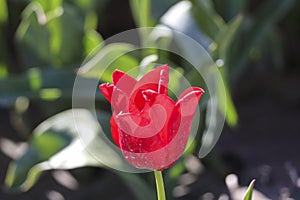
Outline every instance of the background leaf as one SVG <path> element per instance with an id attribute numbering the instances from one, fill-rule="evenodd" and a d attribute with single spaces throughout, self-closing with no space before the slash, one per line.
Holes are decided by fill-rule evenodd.
<path id="1" fill-rule="evenodd" d="M 8 170 L 5 182 L 12 189 L 25 191 L 31 188 L 37 180 L 42 171 L 53 169 L 70 169 L 87 166 L 95 166 L 99 167 L 118 166 L 125 170 L 135 169 L 128 164 L 121 154 L 116 152 L 116 146 L 114 149 L 104 142 L 102 130 L 99 126 L 98 122 L 92 114 L 88 110 L 82 109 L 73 109 L 58 114 L 46 120 L 42 123 L 33 131 L 33 135 L 29 143 L 29 147 L 23 156 L 11 163 Z M 117 172 L 125 182 L 128 182 L 130 188 L 134 189 L 137 183 L 140 190 L 133 191 L 139 198 L 146 194 L 145 199 L 153 199 L 153 193 L 146 183 L 140 179 L 137 175 L 131 175 Z M 101 114 L 103 120 L 105 117 L 105 113 Z"/>
<path id="2" fill-rule="evenodd" d="M 243 200 L 251 200 L 252 198 L 253 189 L 255 181 L 256 180 L 252 180 L 250 184 L 244 197 Z"/>

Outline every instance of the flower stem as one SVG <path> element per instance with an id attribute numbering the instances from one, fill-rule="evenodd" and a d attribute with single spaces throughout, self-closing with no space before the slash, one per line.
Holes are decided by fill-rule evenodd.
<path id="1" fill-rule="evenodd" d="M 155 178 L 156 182 L 157 194 L 158 200 L 166 200 L 165 193 L 164 184 L 163 180 L 162 173 L 161 171 L 154 171 Z"/>

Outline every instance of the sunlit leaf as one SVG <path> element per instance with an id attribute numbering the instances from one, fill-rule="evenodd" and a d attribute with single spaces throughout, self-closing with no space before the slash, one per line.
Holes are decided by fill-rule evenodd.
<path id="1" fill-rule="evenodd" d="M 202 0 L 198 1 L 194 0 L 192 1 L 193 3 L 192 12 L 195 17 L 195 19 L 197 23 L 201 30 L 213 40 L 214 40 L 220 30 L 222 30 L 225 24 L 222 18 L 218 15 L 210 4 L 210 1 L 204 0 Z"/>
<path id="2" fill-rule="evenodd" d="M 6 0 L 0 0 L 0 25 L 6 22 L 8 17 L 8 11 L 7 7 Z"/>
<path id="3" fill-rule="evenodd" d="M 219 31 L 217 35 L 215 40 L 216 46 L 216 50 L 212 52 L 213 57 L 216 59 L 222 59 L 225 64 L 226 64 L 227 53 L 230 51 L 230 46 L 238 29 L 239 29 L 242 22 L 245 19 L 243 15 L 239 15 L 237 16 L 225 26 L 223 26 L 223 29 Z"/>
<path id="4" fill-rule="evenodd" d="M 18 190 L 26 191 L 34 185 L 42 171 L 52 169 L 69 169 L 87 166 L 107 167 L 112 166 L 118 166 L 124 169 L 124 170 L 134 168 L 126 162 L 121 153 L 116 153 L 114 149 L 103 140 L 103 135 L 102 130 L 99 126 L 98 122 L 89 110 L 81 109 L 75 109 L 60 113 L 42 122 L 34 131 L 27 150 L 21 157 L 10 164 L 7 174 L 5 182 L 10 188 Z M 141 184 L 140 188 L 144 191 L 148 189 L 136 177 L 131 180 Z M 127 175 L 123 174 L 121 177 L 129 180 Z"/>
<path id="5" fill-rule="evenodd" d="M 258 45 L 261 40 L 265 37 L 267 32 L 271 30 L 272 25 L 290 9 L 294 2 L 294 0 L 288 0 L 284 1 L 278 0 L 269 0 L 263 2 L 254 15 L 254 18 L 244 21 L 235 38 L 229 52 L 228 57 L 228 65 L 227 65 L 230 70 L 229 79 L 233 84 L 243 72 L 245 69 L 245 63 L 249 57 L 250 52 Z"/>
<path id="6" fill-rule="evenodd" d="M 17 43 L 20 50 L 21 58 L 22 58 L 21 62 L 24 67 L 40 66 L 67 67 L 78 65 L 82 62 L 84 54 L 83 55 L 84 47 L 83 49 L 84 26 L 85 18 L 84 13 L 82 13 L 74 6 L 70 4 L 61 4 L 59 0 L 52 3 L 44 3 L 36 1 L 31 2 L 25 9 L 23 12 L 22 19 L 16 33 Z"/>
<path id="7" fill-rule="evenodd" d="M 111 75 L 114 70 L 117 69 L 127 72 L 139 66 L 138 61 L 132 56 L 126 54 L 134 50 L 134 46 L 130 44 L 124 43 L 113 43 L 106 46 L 100 49 L 99 53 L 93 53 L 93 56 L 87 60 L 83 66 L 79 69 L 79 74 L 85 77 L 94 78 L 99 78 L 104 82 L 111 82 Z M 137 76 L 140 73 L 136 69 L 133 75 Z"/>
<path id="8" fill-rule="evenodd" d="M 32 2 L 25 8 L 22 14 L 22 19 L 20 24 L 17 30 L 16 35 L 17 41 L 20 46 L 18 46 L 20 50 L 22 60 L 25 67 L 32 66 L 43 65 L 48 64 L 50 58 L 48 57 L 51 55 L 50 48 L 50 37 L 48 31 L 43 27 L 46 22 L 46 15 L 41 5 L 36 2 Z"/>
<path id="9" fill-rule="evenodd" d="M 149 0 L 131 0 L 130 3 L 132 12 L 135 20 L 138 27 L 149 27 L 152 25 L 151 8 L 151 1 Z"/>
<path id="10" fill-rule="evenodd" d="M 62 15 L 53 19 L 48 21 L 46 25 L 47 30 L 49 31 L 52 57 L 52 61 L 54 65 L 61 66 L 67 66 L 73 64 L 80 64 L 83 58 L 83 54 L 82 50 L 84 50 L 83 46 L 82 39 L 84 35 L 84 17 L 77 8 L 67 5 L 66 5 L 60 9 L 63 9 Z"/>
<path id="11" fill-rule="evenodd" d="M 243 12 L 247 2 L 246 0 L 226 0 L 228 1 L 220 0 L 213 0 L 215 9 L 225 20 L 226 21 L 230 21 L 240 13 Z"/>
<path id="12" fill-rule="evenodd" d="M 32 2 L 34 2 L 38 3 L 42 6 L 43 10 L 45 10 L 47 12 L 51 11 L 55 9 L 60 6 L 62 6 L 63 0 L 54 0 L 50 1 L 36 0 L 32 0 Z"/>
<path id="13" fill-rule="evenodd" d="M 162 17 L 160 21 L 162 24 L 172 29 L 183 33 L 189 36 L 194 39 L 201 44 L 204 48 L 208 50 L 208 47 L 211 45 L 212 41 L 205 33 L 205 32 L 200 29 L 199 28 L 197 23 L 192 14 L 192 3 L 188 1 L 180 1 L 180 2 L 171 7 Z"/>
<path id="14" fill-rule="evenodd" d="M 24 74 L 11 76 L 0 80 L 0 104 L 6 106 L 10 106 L 19 96 L 23 96 L 27 97 L 32 100 L 53 100 L 58 98 L 63 99 L 67 99 L 71 100 L 72 96 L 73 86 L 76 75 L 73 70 L 65 70 L 43 69 L 33 68 Z M 92 98 L 84 89 L 78 97 L 83 100 L 88 98 Z M 104 101 L 104 98 L 100 92 L 95 95 L 96 100 L 100 101 Z M 83 78 L 84 83 L 94 82 L 96 80 L 92 79 Z M 97 87 L 97 85 L 94 86 Z"/>
<path id="15" fill-rule="evenodd" d="M 255 180 L 252 180 L 250 184 L 244 197 L 243 200 L 252 200 L 253 187 L 254 187 Z"/>
<path id="16" fill-rule="evenodd" d="M 85 55 L 88 56 L 94 49 L 100 45 L 102 45 L 103 40 L 100 34 L 97 32 L 93 30 L 90 30 L 86 31 L 84 36 L 83 41 L 85 49 Z"/>

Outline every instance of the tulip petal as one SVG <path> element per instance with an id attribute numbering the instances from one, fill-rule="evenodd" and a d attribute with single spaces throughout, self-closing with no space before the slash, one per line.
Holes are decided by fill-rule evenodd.
<path id="1" fill-rule="evenodd" d="M 123 132 L 135 137 L 142 138 L 148 138 L 153 136 L 162 131 L 162 130 L 167 122 L 167 116 L 168 118 L 165 108 L 160 104 L 156 104 L 147 109 L 147 112 L 142 112 L 146 114 L 140 115 L 135 115 L 128 113 L 123 114 L 123 113 L 116 116 L 118 126 Z M 142 116 L 145 115 L 147 116 Z"/>
<path id="2" fill-rule="evenodd" d="M 168 73 L 169 69 L 167 64 L 162 66 L 158 67 L 144 75 L 135 85 L 133 90 L 130 96 L 132 100 L 131 100 L 136 106 L 138 110 L 142 110 L 146 103 L 142 93 L 145 90 L 152 90 L 161 94 L 167 95 L 168 93 L 168 81 L 169 81 L 168 77 Z"/>
<path id="3" fill-rule="evenodd" d="M 113 114 L 110 121 L 111 128 L 111 132 L 112 138 L 117 146 L 120 148 L 119 137 L 119 129 L 115 121 L 115 113 L 113 113 Z"/>
<path id="4" fill-rule="evenodd" d="M 149 72 L 138 81 L 121 71 L 117 70 L 113 73 L 113 84 L 102 84 L 99 87 L 105 98 L 111 102 L 114 112 L 110 122 L 112 138 L 116 144 L 121 150 L 126 160 L 132 165 L 138 168 L 157 170 L 162 170 L 170 166 L 181 156 L 185 149 L 190 132 L 194 114 L 201 96 L 204 91 L 200 88 L 195 87 L 185 90 L 179 97 L 176 103 L 168 96 L 168 65 L 163 65 Z"/>
<path id="5" fill-rule="evenodd" d="M 100 90 L 106 99 L 110 102 L 111 102 L 111 99 L 114 87 L 113 85 L 108 83 L 103 83 L 105 84 L 101 84 L 99 87 Z"/>
<path id="6" fill-rule="evenodd" d="M 188 88 L 182 92 L 178 98 L 178 100 L 181 99 L 186 95 L 194 91 L 198 91 L 202 93 L 206 92 L 201 88 L 197 87 L 190 87 L 192 88 Z"/>
<path id="7" fill-rule="evenodd" d="M 155 151 L 160 148 L 166 145 L 172 138 L 175 134 L 169 134 L 167 126 L 172 112 L 174 108 L 174 102 L 168 96 L 157 94 L 152 106 L 145 106 L 145 110 L 137 114 L 128 113 L 119 115 L 115 118 L 117 126 L 119 127 L 120 141 L 119 141 L 122 151 L 128 151 L 136 153 L 141 153 Z M 149 123 L 145 123 L 146 120 Z M 141 136 L 142 133 L 145 136 Z M 151 126 L 148 125 L 151 124 Z"/>
<path id="8" fill-rule="evenodd" d="M 153 87 L 147 87 L 147 89 L 151 89 L 158 92 L 158 93 L 167 95 L 168 93 L 168 88 L 169 76 L 168 78 L 169 72 L 169 68 L 167 64 L 158 67 L 144 75 L 137 83 L 135 87 L 135 89 L 142 88 L 144 88 L 144 86 L 148 86 L 150 85 Z"/>
<path id="9" fill-rule="evenodd" d="M 194 87 L 193 88 L 189 88 L 182 93 L 178 99 L 175 105 L 175 107 L 179 109 L 178 111 L 180 112 L 182 116 L 189 116 L 194 115 L 194 113 L 195 111 L 201 96 L 204 92 L 204 90 L 200 88 Z"/>
<path id="10" fill-rule="evenodd" d="M 132 91 L 134 86 L 137 82 L 135 79 L 123 72 L 119 70 L 115 70 L 113 73 L 112 78 L 113 76 L 113 84 L 119 89 L 125 93 L 125 94 L 130 95 L 131 91 Z"/>

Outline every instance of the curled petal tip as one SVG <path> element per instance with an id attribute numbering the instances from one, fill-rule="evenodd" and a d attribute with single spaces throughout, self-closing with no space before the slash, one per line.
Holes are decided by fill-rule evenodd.
<path id="1" fill-rule="evenodd" d="M 106 99 L 110 102 L 111 102 L 111 99 L 114 87 L 112 84 L 106 83 L 104 83 L 100 85 L 99 88 L 102 93 Z"/>
<path id="2" fill-rule="evenodd" d="M 202 97 L 200 96 L 206 92 L 201 88 L 198 88 L 193 90 L 196 95 L 200 97 Z"/>
<path id="3" fill-rule="evenodd" d="M 189 88 L 182 93 L 177 101 L 175 106 L 181 109 L 181 114 L 185 116 L 191 116 L 193 115 L 195 111 L 201 96 L 204 92 L 205 91 L 201 88 L 195 87 L 191 87 L 193 88 Z"/>
<path id="4" fill-rule="evenodd" d="M 114 71 L 112 75 L 113 83 L 116 85 L 120 79 L 125 73 L 124 72 L 117 69 L 117 70 Z"/>

